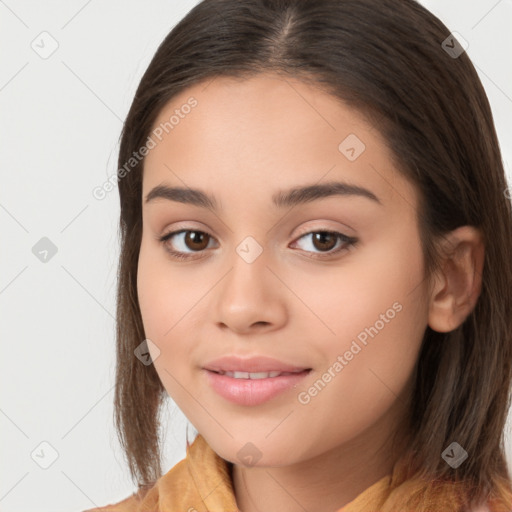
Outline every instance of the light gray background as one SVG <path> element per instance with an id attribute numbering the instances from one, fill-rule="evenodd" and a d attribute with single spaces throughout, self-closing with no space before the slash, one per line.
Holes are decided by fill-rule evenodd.
<path id="1" fill-rule="evenodd" d="M 0 279 L 1 334 L 2 338 L 0 427 L 1 433 L 0 512 L 33 511 L 72 512 L 119 501 L 134 492 L 113 428 L 114 338 L 115 284 L 118 251 L 117 228 L 119 211 L 117 187 L 101 201 L 94 198 L 91 191 L 116 172 L 118 136 L 139 81 L 162 38 L 198 2 L 192 1 L 37 1 L 0 0 L 2 63 L 0 71 L 1 141 L 0 225 L 2 232 L 2 261 Z M 512 1 L 424 0 L 423 4 L 469 42 L 468 52 L 478 70 L 491 102 L 508 176 L 512 154 Z M 170 400 L 166 425 L 165 472 L 185 455 L 186 419 Z M 50 238 L 58 252 L 44 264 L 31 251 L 42 237 Z M 49 443 L 59 456 L 47 470 L 38 465 L 51 462 L 52 449 L 41 442 Z M 59 44 L 57 50 L 45 60 L 39 53 L 51 50 L 52 38 Z M 512 461 L 512 444 L 507 443 L 508 457 Z"/>

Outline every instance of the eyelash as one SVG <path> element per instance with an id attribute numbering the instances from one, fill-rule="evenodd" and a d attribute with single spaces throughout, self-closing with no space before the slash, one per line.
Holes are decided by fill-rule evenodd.
<path id="1" fill-rule="evenodd" d="M 342 251 L 356 245 L 358 239 L 343 234 L 336 231 L 328 230 L 314 230 L 302 234 L 295 240 L 298 240 L 308 235 L 319 233 L 327 233 L 336 236 L 338 240 L 345 242 L 345 245 L 336 249 L 331 249 L 330 252 L 320 253 L 312 253 L 316 254 L 310 258 L 320 260 L 329 258 Z M 158 239 L 164 246 L 166 251 L 175 259 L 181 260 L 198 259 L 193 256 L 194 253 L 182 253 L 182 252 L 169 249 L 166 242 L 174 236 L 181 233 L 192 232 L 205 234 L 213 238 L 210 234 L 202 230 L 190 229 L 179 229 L 181 230 L 172 231 L 158 238 Z M 203 251 L 195 251 L 195 253 L 199 253 Z"/>

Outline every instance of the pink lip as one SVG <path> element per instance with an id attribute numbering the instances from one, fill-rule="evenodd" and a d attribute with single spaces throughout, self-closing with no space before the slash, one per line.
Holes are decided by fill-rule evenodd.
<path id="1" fill-rule="evenodd" d="M 238 405 L 253 406 L 261 404 L 273 398 L 282 392 L 293 387 L 302 379 L 309 374 L 310 370 L 306 370 L 290 375 L 286 375 L 269 378 L 257 379 L 237 379 L 224 375 L 219 374 L 209 370 L 205 370 L 206 375 L 211 386 L 220 396 Z"/>
<path id="2" fill-rule="evenodd" d="M 232 371 L 255 372 L 267 372 L 271 371 L 292 372 L 300 372 L 310 368 L 296 366 L 265 356 L 256 356 L 245 358 L 233 355 L 229 355 L 211 361 L 204 365 L 205 370 L 220 371 Z"/>

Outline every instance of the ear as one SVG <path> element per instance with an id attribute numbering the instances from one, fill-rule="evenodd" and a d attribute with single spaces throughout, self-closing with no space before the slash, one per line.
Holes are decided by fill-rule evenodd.
<path id="1" fill-rule="evenodd" d="M 481 288 L 485 248 L 482 234 L 478 229 L 472 226 L 461 226 L 443 237 L 442 246 L 443 259 L 440 269 L 436 275 L 430 298 L 428 324 L 435 332 L 449 332 L 460 326 L 475 307 Z"/>

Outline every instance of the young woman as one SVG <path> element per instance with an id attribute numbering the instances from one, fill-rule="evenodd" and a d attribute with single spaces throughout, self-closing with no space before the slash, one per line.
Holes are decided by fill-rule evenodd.
<path id="1" fill-rule="evenodd" d="M 125 511 L 366 511 L 509 511 L 512 507 L 512 488 L 504 454 L 503 435 L 508 410 L 512 355 L 512 220 L 510 200 L 489 103 L 463 45 L 436 17 L 412 0 L 205 0 L 192 9 L 162 42 L 141 81 L 124 126 L 120 147 L 118 179 L 121 207 L 121 244 L 117 320 L 116 424 L 138 492 L 116 504 L 96 510 Z M 168 395 L 176 402 L 199 434 L 187 447 L 187 457 L 164 475 L 160 467 L 159 410 Z"/>

